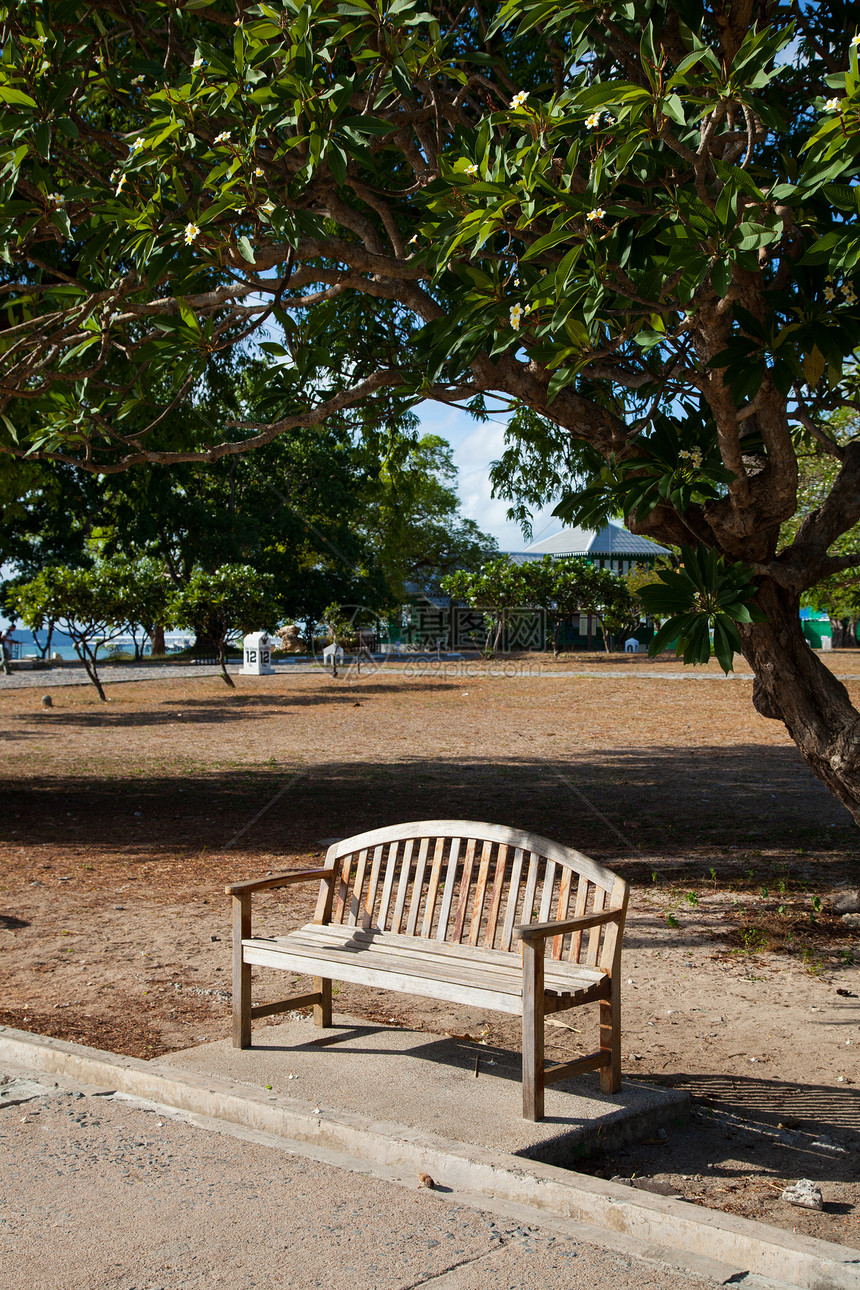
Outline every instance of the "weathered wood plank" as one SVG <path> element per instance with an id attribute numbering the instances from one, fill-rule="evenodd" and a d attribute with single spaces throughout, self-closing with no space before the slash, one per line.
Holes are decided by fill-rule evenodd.
<path id="1" fill-rule="evenodd" d="M 540 856 L 533 852 L 529 855 L 529 863 L 528 874 L 525 887 L 522 911 L 522 921 L 527 924 L 533 920 L 535 896 L 540 867 Z"/>
<path id="2" fill-rule="evenodd" d="M 546 865 L 539 912 L 539 921 L 548 921 L 551 915 L 557 866 L 551 859 Z"/>
<path id="3" fill-rule="evenodd" d="M 445 841 L 445 837 L 437 837 L 425 905 L 424 916 L 422 926 L 422 936 L 429 938 L 431 934 L 439 885 Z"/>
<path id="4" fill-rule="evenodd" d="M 348 925 L 355 926 L 359 922 L 361 906 L 361 901 L 368 856 L 368 848 L 360 850 L 358 855 L 348 920 Z"/>
<path id="5" fill-rule="evenodd" d="M 397 872 L 397 854 L 399 846 L 399 841 L 394 841 L 389 846 L 379 913 L 379 926 L 384 929 L 386 925 L 394 882 Z"/>
<path id="6" fill-rule="evenodd" d="M 585 874 L 589 879 L 610 891 L 616 878 L 614 873 L 584 854 L 539 835 L 500 825 L 485 822 L 444 819 L 409 822 L 372 830 L 341 841 L 332 848 L 335 855 L 340 856 L 359 849 L 393 841 L 427 836 L 432 838 L 473 837 L 533 852 Z"/>
<path id="7" fill-rule="evenodd" d="M 397 933 L 401 931 L 404 907 L 411 874 L 411 861 L 414 844 L 414 839 L 408 839 L 405 843 L 400 862 L 400 871 L 391 928 L 393 932 Z"/>
<path id="8" fill-rule="evenodd" d="M 364 927 L 373 927 L 375 906 L 384 847 L 380 844 L 374 848 L 373 857 L 370 876 L 362 921 Z"/>
<path id="9" fill-rule="evenodd" d="M 370 956 L 362 953 L 354 956 L 321 951 L 314 957 L 284 955 L 267 948 L 246 947 L 246 951 L 252 962 L 267 966 L 283 968 L 286 964 L 294 970 L 315 975 L 330 971 L 339 981 L 368 985 L 388 990 L 469 1005 L 478 1005 L 497 1011 L 518 1016 L 521 1010 L 521 989 L 502 989 L 494 985 L 490 987 L 443 980 L 431 972 L 421 973 L 410 964 L 403 967 L 401 971 L 390 971 L 378 963 L 369 962 Z"/>
<path id="10" fill-rule="evenodd" d="M 332 914 L 332 922 L 341 923 L 346 905 L 355 857 L 355 853 L 351 853 L 342 859 L 341 863 L 340 878 L 337 888 L 334 907 Z"/>
<path id="11" fill-rule="evenodd" d="M 488 912 L 484 944 L 486 948 L 493 948 L 495 941 L 502 896 L 504 890 L 507 861 L 508 847 L 503 844 L 498 847 L 493 884 Z"/>
<path id="12" fill-rule="evenodd" d="M 288 999 L 251 1007 L 251 1019 L 256 1019 L 317 1004 L 320 1002 L 320 996 L 318 992 L 313 992 Z"/>
<path id="13" fill-rule="evenodd" d="M 560 921 L 567 918 L 573 874 L 571 870 L 565 867 L 560 872 L 558 902 L 556 912 L 556 919 Z M 553 960 L 561 960 L 563 954 L 564 940 L 564 932 L 553 938 L 551 956 Z"/>
<path id="14" fill-rule="evenodd" d="M 332 1023 L 332 982 L 331 977 L 314 976 L 314 987 L 319 996 L 314 1005 L 313 1019 L 315 1027 L 330 1028 Z"/>
<path id="15" fill-rule="evenodd" d="M 467 843 L 462 870 L 459 895 L 452 937 L 454 943 L 461 943 L 469 899 L 477 840 L 474 838 L 469 838 Z"/>
<path id="16" fill-rule="evenodd" d="M 232 1047 L 243 1049 L 251 1047 L 251 965 L 245 959 L 243 942 L 251 936 L 251 895 L 249 891 L 232 897 Z"/>
<path id="17" fill-rule="evenodd" d="M 533 943 L 523 943 L 522 1037 L 522 1084 L 523 1118 L 536 1122 L 544 1117 L 544 962 L 543 946 L 536 947 Z"/>
<path id="18" fill-rule="evenodd" d="M 406 931 L 407 935 L 415 935 L 419 916 L 422 898 L 424 877 L 429 849 L 430 838 L 425 836 L 421 838 L 413 883 L 413 888 Z"/>
<path id="19" fill-rule="evenodd" d="M 474 947 L 478 943 L 491 856 L 492 842 L 484 841 L 482 848 L 481 858 L 475 886 L 475 894 L 469 933 L 468 944 Z"/>
<path id="20" fill-rule="evenodd" d="M 332 872 L 331 867 L 316 869 L 287 871 L 280 874 L 258 880 L 251 880 L 227 885 L 224 890 L 226 894 L 237 896 L 281 887 L 330 877 Z"/>
<path id="21" fill-rule="evenodd" d="M 461 838 L 453 838 L 450 845 L 446 876 L 436 935 L 437 940 L 442 941 L 446 939 L 457 876 L 459 853 L 461 842 Z"/>
<path id="22" fill-rule="evenodd" d="M 503 927 L 501 942 L 499 948 L 503 951 L 511 950 L 513 928 L 516 921 L 520 887 L 524 858 L 523 848 L 517 847 L 514 852 L 514 857 L 508 891 L 509 891 Z"/>
<path id="23" fill-rule="evenodd" d="M 587 905 L 589 886 L 589 880 L 584 876 L 580 876 L 577 887 L 577 891 L 574 909 L 574 917 L 580 917 L 584 915 Z M 579 962 L 582 937 L 582 931 L 576 931 L 572 934 L 569 955 L 570 962 Z"/>
<path id="24" fill-rule="evenodd" d="M 600 941 L 603 930 L 603 924 L 596 924 L 590 929 L 586 962 L 588 966 L 597 966 L 599 954 Z M 592 913 L 597 914 L 604 911 L 607 899 L 607 892 L 601 887 L 595 887 Z"/>
<path id="25" fill-rule="evenodd" d="M 594 1069 L 599 1069 L 606 1068 L 609 1064 L 609 1054 L 602 1051 L 593 1053 L 550 1068 L 545 1069 L 544 1078 L 546 1084 L 550 1085 Z"/>

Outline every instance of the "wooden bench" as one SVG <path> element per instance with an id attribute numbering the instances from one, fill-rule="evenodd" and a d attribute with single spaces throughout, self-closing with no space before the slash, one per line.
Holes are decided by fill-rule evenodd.
<path id="1" fill-rule="evenodd" d="M 323 869 L 291 872 L 225 887 L 233 899 L 233 1045 L 250 1048 L 252 1020 L 313 1004 L 316 1025 L 331 1026 L 333 978 L 522 1016 L 523 1115 L 534 1121 L 544 1117 L 544 1086 L 598 1068 L 602 1091 L 612 1093 L 620 1088 L 620 955 L 629 884 L 585 855 L 533 834 L 486 823 L 440 820 L 395 825 L 354 836 L 329 846 Z M 321 882 L 313 922 L 283 937 L 252 937 L 251 894 L 313 880 Z M 544 1015 L 593 1002 L 599 1003 L 599 1050 L 546 1070 L 544 1063 Z M 251 1006 L 251 969 L 255 964 L 313 976 L 313 991 L 277 1002 Z"/>

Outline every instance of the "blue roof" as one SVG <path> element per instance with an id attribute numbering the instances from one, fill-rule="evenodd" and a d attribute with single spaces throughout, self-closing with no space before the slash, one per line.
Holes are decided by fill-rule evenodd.
<path id="1" fill-rule="evenodd" d="M 527 546 L 521 555 L 530 558 L 539 558 L 544 555 L 561 556 L 591 556 L 627 559 L 647 556 L 652 558 L 671 554 L 669 550 L 643 537 L 633 534 L 621 525 L 610 522 L 597 532 L 576 528 L 564 529 L 554 535 Z"/>

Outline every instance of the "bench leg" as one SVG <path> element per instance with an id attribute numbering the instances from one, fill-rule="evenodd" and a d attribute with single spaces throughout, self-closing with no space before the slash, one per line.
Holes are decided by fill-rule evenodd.
<path id="1" fill-rule="evenodd" d="M 320 993 L 321 997 L 320 1002 L 314 1005 L 314 1026 L 328 1028 L 332 1026 L 332 979 L 314 977 L 314 991 Z"/>
<path id="2" fill-rule="evenodd" d="M 523 942 L 522 1068 L 523 1118 L 532 1121 L 540 1121 L 544 1115 L 544 968 L 543 943 L 536 947 L 532 942 Z"/>
<path id="3" fill-rule="evenodd" d="M 620 991 L 618 981 L 613 979 L 610 1000 L 600 1001 L 600 1049 L 611 1053 L 611 1064 L 600 1069 L 600 1085 L 602 1093 L 617 1093 L 621 1086 L 621 1036 L 620 1013 Z"/>
<path id="4" fill-rule="evenodd" d="M 251 1048 L 251 965 L 244 962 L 242 940 L 251 937 L 251 902 L 250 895 L 233 896 L 233 961 L 232 984 L 232 1043 L 235 1048 Z"/>

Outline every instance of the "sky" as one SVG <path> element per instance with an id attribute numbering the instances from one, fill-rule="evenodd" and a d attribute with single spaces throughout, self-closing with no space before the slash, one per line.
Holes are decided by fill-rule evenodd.
<path id="1" fill-rule="evenodd" d="M 421 433 L 440 435 L 451 444 L 455 463 L 458 469 L 458 489 L 464 515 L 472 519 L 486 532 L 496 538 L 502 551 L 522 551 L 527 544 L 517 523 L 506 520 L 508 502 L 492 498 L 489 477 L 489 464 L 500 457 L 504 449 L 504 422 L 501 418 L 482 423 L 475 421 L 468 414 L 441 404 L 427 401 L 415 409 L 421 424 Z M 563 528 L 561 522 L 551 516 L 551 507 L 536 514 L 533 521 L 534 540 L 549 536 Z"/>

